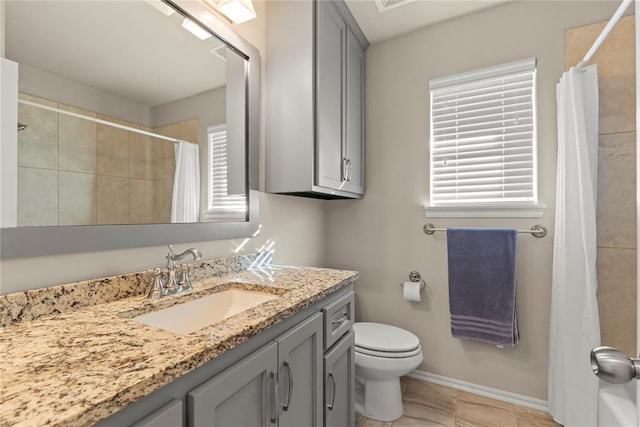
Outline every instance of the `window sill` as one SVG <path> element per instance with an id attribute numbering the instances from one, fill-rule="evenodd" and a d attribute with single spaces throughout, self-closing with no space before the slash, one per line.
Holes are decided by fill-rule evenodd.
<path id="1" fill-rule="evenodd" d="M 246 209 L 244 210 L 209 210 L 204 212 L 204 217 L 207 219 L 240 219 L 241 217 L 243 221 L 247 213 Z"/>
<path id="2" fill-rule="evenodd" d="M 514 206 L 424 206 L 425 212 L 427 218 L 539 218 L 543 216 L 547 206 L 544 204 L 536 204 L 538 205 Z"/>

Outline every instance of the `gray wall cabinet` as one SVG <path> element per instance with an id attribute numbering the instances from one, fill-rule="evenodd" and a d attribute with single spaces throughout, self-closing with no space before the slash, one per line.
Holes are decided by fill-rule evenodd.
<path id="1" fill-rule="evenodd" d="M 345 336 L 326 353 L 324 357 L 325 401 L 325 406 L 324 410 L 326 427 L 354 426 L 355 420 L 354 408 L 355 396 L 355 336 L 353 330 Z"/>
<path id="2" fill-rule="evenodd" d="M 345 129 L 345 147 L 343 148 L 344 156 L 347 160 L 346 165 L 346 179 L 344 189 L 349 192 L 360 194 L 364 194 L 364 98 L 365 60 L 364 51 L 351 29 L 346 28 L 346 73 L 345 104 L 346 108 Z"/>
<path id="3" fill-rule="evenodd" d="M 327 1 L 304 2 L 276 1 L 267 3 L 267 33 L 266 92 L 267 192 L 321 198 L 361 198 L 364 193 L 364 55 L 368 42 L 343 0 Z"/>
<path id="4" fill-rule="evenodd" d="M 353 395 L 356 386 L 353 380 L 353 342 L 350 348 L 344 344 L 352 333 L 353 313 L 353 299 L 352 284 L 317 302 L 261 332 L 244 343 L 230 350 L 98 423 L 99 427 L 120 427 L 130 425 L 137 427 L 179 427 L 183 426 L 248 427 L 290 427 L 353 426 Z M 327 376 L 324 369 L 329 369 L 335 381 L 336 403 L 328 424 L 326 417 Z M 338 334 L 344 337 L 329 348 L 327 338 L 339 340 Z M 335 327 L 325 329 L 327 316 Z"/>

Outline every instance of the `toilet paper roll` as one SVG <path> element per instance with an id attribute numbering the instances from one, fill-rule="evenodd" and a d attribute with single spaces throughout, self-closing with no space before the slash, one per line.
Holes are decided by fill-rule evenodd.
<path id="1" fill-rule="evenodd" d="M 421 284 L 420 282 L 415 282 L 407 281 L 403 283 L 403 296 L 405 300 L 420 302 L 421 298 L 420 288 Z"/>

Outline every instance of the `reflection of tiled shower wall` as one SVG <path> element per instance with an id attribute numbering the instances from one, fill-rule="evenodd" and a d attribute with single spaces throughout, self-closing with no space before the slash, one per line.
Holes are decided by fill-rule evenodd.
<path id="1" fill-rule="evenodd" d="M 150 137 L 37 108 L 19 104 L 19 122 L 27 124 L 29 128 L 18 133 L 18 226 L 51 225 L 119 224 L 165 222 L 169 219 L 174 166 L 173 144 Z M 20 94 L 20 98 L 41 104 L 146 130 L 153 130 L 146 127 L 24 94 Z M 183 122 L 166 127 L 176 135 L 190 127 Z M 186 140 L 192 134 L 177 136 Z"/>
<path id="2" fill-rule="evenodd" d="M 601 329 L 602 344 L 614 346 L 631 355 L 636 355 L 636 209 L 636 146 L 635 119 L 636 115 L 635 96 L 635 16 L 627 16 L 620 21 L 590 62 L 598 65 L 599 102 L 600 112 L 599 128 L 597 229 L 598 252 L 597 257 L 598 283 L 598 300 Z M 565 32 L 565 63 L 567 67 L 577 64 L 605 25 L 605 21 L 569 30 Z"/>

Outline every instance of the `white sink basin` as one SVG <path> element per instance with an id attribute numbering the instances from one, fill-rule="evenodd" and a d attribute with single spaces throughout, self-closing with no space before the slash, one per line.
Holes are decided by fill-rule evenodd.
<path id="1" fill-rule="evenodd" d="M 237 289 L 230 289 L 202 297 L 194 300 L 135 317 L 134 320 L 147 325 L 167 330 L 177 334 L 189 334 L 270 300 L 278 298 L 277 295 L 260 292 Z"/>

